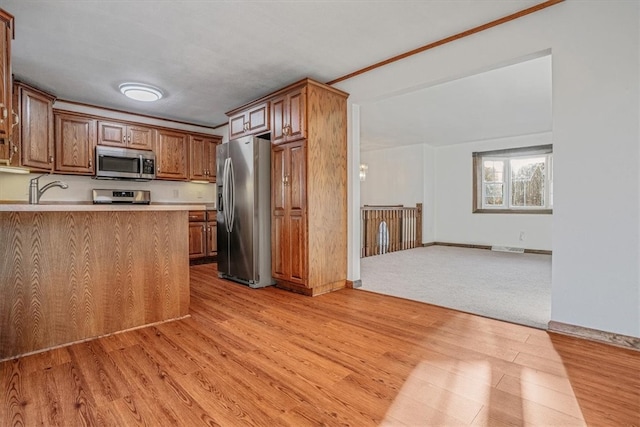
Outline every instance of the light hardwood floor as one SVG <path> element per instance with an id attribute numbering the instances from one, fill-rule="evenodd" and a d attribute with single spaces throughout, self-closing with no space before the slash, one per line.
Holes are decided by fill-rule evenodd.
<path id="1" fill-rule="evenodd" d="M 271 287 L 256 290 L 217 279 L 212 265 L 191 266 L 191 317 L 0 363 L 0 387 L 4 394 L 0 406 L 0 425 L 75 425 L 288 426 L 346 425 L 357 426 L 514 425 L 576 425 L 607 426 L 640 425 L 640 353 L 453 311 L 417 302 L 350 289 L 310 298 Z"/>

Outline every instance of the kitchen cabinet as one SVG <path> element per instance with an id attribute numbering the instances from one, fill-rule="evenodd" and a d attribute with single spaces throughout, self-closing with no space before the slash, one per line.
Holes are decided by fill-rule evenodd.
<path id="1" fill-rule="evenodd" d="M 278 287 L 309 295 L 316 295 L 345 287 L 347 270 L 347 130 L 346 93 L 306 78 L 276 93 L 269 100 L 277 106 L 274 115 L 285 117 L 281 122 L 282 126 L 297 122 L 280 138 L 272 131 L 272 274 Z M 297 140 L 288 143 L 288 138 Z"/>
<path id="2" fill-rule="evenodd" d="M 189 150 L 189 139 L 186 133 L 171 130 L 161 129 L 154 129 L 154 143 L 157 167 L 156 168 L 156 176 L 158 179 L 175 180 L 187 180 L 189 176 L 189 160 L 188 156 Z"/>
<path id="3" fill-rule="evenodd" d="M 272 152 L 272 274 L 275 279 L 281 279 L 305 286 L 306 274 L 306 203 L 305 190 L 306 186 L 305 161 L 305 142 L 301 140 L 296 142 L 274 146 Z"/>
<path id="4" fill-rule="evenodd" d="M 189 211 L 189 259 L 198 259 L 208 257 L 212 257 L 217 255 L 217 235 L 216 210 L 209 210 L 205 211 Z"/>
<path id="5" fill-rule="evenodd" d="M 207 210 L 207 225 L 206 229 L 207 233 L 207 256 L 212 257 L 217 255 L 217 210 Z"/>
<path id="6" fill-rule="evenodd" d="M 292 141 L 306 137 L 305 128 L 305 121 L 306 117 L 305 110 L 305 99 L 306 91 L 305 87 L 301 87 L 292 90 L 276 97 L 271 100 L 271 142 L 275 144 Z"/>
<path id="7" fill-rule="evenodd" d="M 216 182 L 216 147 L 221 141 L 221 137 L 217 136 L 189 135 L 190 162 L 190 168 L 189 179 L 213 182 Z"/>
<path id="8" fill-rule="evenodd" d="M 97 143 L 101 145 L 144 150 L 153 150 L 153 137 L 152 128 L 143 126 L 136 124 L 129 124 L 120 122 L 104 121 L 98 121 L 98 139 Z"/>
<path id="9" fill-rule="evenodd" d="M 21 82 L 15 82 L 13 89 L 13 110 L 19 114 L 20 120 L 18 125 L 14 128 L 10 146 L 12 153 L 11 160 L 12 166 L 20 166 L 28 168 L 32 171 L 52 171 L 54 167 L 54 124 L 53 105 L 55 98 L 51 95 Z"/>
<path id="10" fill-rule="evenodd" d="M 12 90 L 11 57 L 11 44 L 14 33 L 14 17 L 0 8 L 0 142 L 3 146 L 3 151 L 8 152 L 8 142 L 12 133 L 13 124 L 18 120 L 17 113 L 12 110 Z"/>
<path id="11" fill-rule="evenodd" d="M 96 140 L 96 133 L 97 121 L 93 118 L 74 113 L 54 111 L 55 131 L 54 147 L 55 147 L 54 171 L 69 174 L 91 175 L 95 174 L 94 159 Z"/>
<path id="12" fill-rule="evenodd" d="M 189 259 L 205 257 L 206 253 L 206 211 L 189 211 Z"/>
<path id="13" fill-rule="evenodd" d="M 269 113 L 270 115 L 269 102 L 262 101 L 244 106 L 226 113 L 229 117 L 229 135 L 230 139 L 235 139 L 243 136 L 252 135 L 268 132 L 270 125 Z"/>

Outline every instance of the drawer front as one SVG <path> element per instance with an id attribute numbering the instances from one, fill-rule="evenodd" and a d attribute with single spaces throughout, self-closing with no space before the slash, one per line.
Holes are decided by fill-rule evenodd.
<path id="1" fill-rule="evenodd" d="M 206 221 L 206 212 L 204 211 L 189 211 L 189 215 L 188 215 L 190 223 L 191 222 L 202 222 Z"/>

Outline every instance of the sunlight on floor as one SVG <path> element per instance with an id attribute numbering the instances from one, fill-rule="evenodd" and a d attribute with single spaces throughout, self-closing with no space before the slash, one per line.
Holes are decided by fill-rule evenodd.
<path id="1" fill-rule="evenodd" d="M 578 426 L 587 424 L 559 356 L 549 340 L 548 345 L 541 343 L 540 352 L 553 360 L 555 374 L 525 366 L 515 361 L 493 370 L 490 361 L 423 360 L 412 370 L 385 416 L 381 426 L 441 426 L 513 424 L 518 425 L 549 425 Z"/>
<path id="2" fill-rule="evenodd" d="M 468 425 L 472 423 L 483 407 L 489 401 L 492 383 L 492 373 L 488 362 L 481 362 L 470 364 L 448 360 L 444 360 L 441 364 L 437 361 L 423 361 L 418 364 L 407 379 L 399 393 L 387 412 L 385 419 L 381 425 L 391 426 L 404 425 L 418 426 L 435 425 Z"/>

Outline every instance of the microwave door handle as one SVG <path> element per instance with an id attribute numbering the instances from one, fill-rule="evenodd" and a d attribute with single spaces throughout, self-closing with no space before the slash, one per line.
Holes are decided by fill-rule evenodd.
<path id="1" fill-rule="evenodd" d="M 139 159 L 139 178 L 143 178 L 143 167 L 144 163 L 143 162 L 143 158 L 142 154 L 140 154 L 138 155 Z"/>

